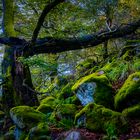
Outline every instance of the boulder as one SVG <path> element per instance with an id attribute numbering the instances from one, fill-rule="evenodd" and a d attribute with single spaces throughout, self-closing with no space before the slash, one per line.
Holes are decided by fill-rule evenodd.
<path id="1" fill-rule="evenodd" d="M 48 104 L 52 105 L 55 99 L 53 96 L 50 96 L 46 97 L 46 98 L 42 100 L 40 104 Z"/>
<path id="2" fill-rule="evenodd" d="M 41 112 L 45 114 L 47 114 L 53 112 L 53 106 L 52 106 L 48 104 L 41 104 L 36 110 Z"/>
<path id="3" fill-rule="evenodd" d="M 136 72 L 132 74 L 131 74 L 125 82 L 121 88 L 115 96 L 115 107 L 118 111 L 122 111 L 124 109 L 137 104 L 140 103 L 140 72 Z"/>
<path id="4" fill-rule="evenodd" d="M 46 140 L 50 139 L 50 130 L 47 123 L 46 122 L 44 123 L 40 123 L 36 126 L 30 129 L 29 133 L 25 140 Z"/>
<path id="5" fill-rule="evenodd" d="M 46 121 L 47 119 L 46 115 L 38 111 L 37 111 L 31 107 L 27 106 L 19 106 L 15 107 L 10 110 L 10 114 L 11 118 L 16 126 L 20 128 L 20 129 L 29 128 L 30 128 L 36 125 L 40 122 L 42 121 Z"/>
<path id="6" fill-rule="evenodd" d="M 98 104 L 103 105 L 106 107 L 112 108 L 113 102 L 113 95 L 112 91 L 113 91 L 107 77 L 105 76 L 103 72 L 97 72 L 82 78 L 76 82 L 72 89 L 76 94 L 76 95 L 79 99 L 80 100 L 82 105 L 84 106 L 88 104 L 89 103 L 94 102 Z"/>
<path id="7" fill-rule="evenodd" d="M 119 133 L 123 133 L 127 128 L 127 122 L 125 118 L 123 117 L 121 113 L 116 112 L 104 107 L 105 106 L 94 104 L 96 103 L 91 103 L 87 105 L 81 110 L 81 111 L 76 114 L 74 123 L 77 124 L 78 127 L 85 127 L 93 131 L 102 132 L 107 132 L 110 127 L 115 130 L 117 134 Z"/>

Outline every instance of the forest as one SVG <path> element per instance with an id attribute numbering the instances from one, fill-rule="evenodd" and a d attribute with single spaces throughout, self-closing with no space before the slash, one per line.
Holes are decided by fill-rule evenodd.
<path id="1" fill-rule="evenodd" d="M 1 0 L 0 3 L 0 140 L 140 140 L 140 0 Z"/>

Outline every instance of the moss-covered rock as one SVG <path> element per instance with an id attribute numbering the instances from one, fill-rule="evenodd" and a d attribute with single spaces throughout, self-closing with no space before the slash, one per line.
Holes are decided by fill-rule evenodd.
<path id="1" fill-rule="evenodd" d="M 75 124 L 79 124 L 77 125 L 81 127 L 81 125 L 87 127 L 85 128 L 89 129 L 93 131 L 96 131 L 101 132 L 99 131 L 107 132 L 108 128 L 111 126 L 113 126 L 117 134 L 120 133 L 122 133 L 127 130 L 127 123 L 125 119 L 121 114 L 121 113 L 116 112 L 106 108 L 101 105 L 98 105 L 94 103 L 90 103 L 81 110 L 81 111 L 76 114 L 75 119 Z M 80 121 L 82 120 L 83 122 Z"/>
<path id="2" fill-rule="evenodd" d="M 46 98 L 42 100 L 40 104 L 48 104 L 52 105 L 55 99 L 54 97 L 50 96 L 46 97 Z"/>
<path id="3" fill-rule="evenodd" d="M 30 130 L 28 135 L 26 139 L 24 140 L 49 140 L 50 138 L 50 130 L 47 123 L 39 123 L 39 124 L 31 129 Z"/>
<path id="4" fill-rule="evenodd" d="M 130 107 L 122 111 L 122 114 L 127 117 L 131 118 L 135 118 L 134 119 L 136 118 L 139 119 L 140 117 L 140 104 L 137 104 L 137 105 Z"/>
<path id="5" fill-rule="evenodd" d="M 57 106 L 56 107 L 53 113 L 54 113 L 57 118 L 59 115 L 60 119 L 65 118 L 73 117 L 73 119 L 77 110 L 77 108 L 75 104 L 61 104 Z"/>
<path id="6" fill-rule="evenodd" d="M 77 111 L 77 106 L 73 104 L 60 104 L 57 106 L 56 107 L 52 113 L 49 119 L 52 124 L 57 126 L 58 127 L 63 127 L 63 129 L 67 128 L 66 129 L 73 127 L 74 118 Z"/>
<path id="7" fill-rule="evenodd" d="M 115 98 L 115 108 L 120 111 L 133 105 L 140 103 L 140 72 L 136 72 L 136 73 L 131 74 L 125 82 L 122 87 L 116 95 Z"/>
<path id="8" fill-rule="evenodd" d="M 50 105 L 48 104 L 41 104 L 36 110 L 41 112 L 45 114 L 47 114 L 53 112 L 53 108 L 54 110 L 53 105 L 52 107 L 50 103 Z"/>
<path id="9" fill-rule="evenodd" d="M 107 77 L 102 73 L 104 72 L 97 72 L 99 73 L 94 73 L 85 77 L 84 77 L 77 81 L 73 87 L 72 88 L 73 92 L 74 90 L 77 96 L 81 101 L 83 105 L 85 105 L 89 103 L 90 102 L 96 101 L 94 102 L 101 105 L 105 105 L 103 106 L 111 108 L 113 104 L 113 96 L 112 89 Z M 93 96 L 93 101 L 92 99 Z"/>
<path id="10" fill-rule="evenodd" d="M 14 124 L 16 124 L 20 129 L 29 128 L 33 127 L 34 126 L 38 123 L 42 121 L 46 121 L 47 118 L 46 115 L 40 112 L 35 110 L 31 107 L 27 106 L 18 106 L 13 108 L 10 110 L 10 114 L 12 121 L 13 119 Z"/>
<path id="11" fill-rule="evenodd" d="M 74 96 L 69 97 L 66 99 L 64 101 L 65 104 L 74 104 L 78 106 L 79 105 L 81 105 L 81 103 L 77 96 L 76 95 L 72 95 Z"/>

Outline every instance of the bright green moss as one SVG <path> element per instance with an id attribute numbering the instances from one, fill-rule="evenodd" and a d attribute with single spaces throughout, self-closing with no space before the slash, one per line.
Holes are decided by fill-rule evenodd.
<path id="1" fill-rule="evenodd" d="M 81 103 L 79 99 L 78 99 L 76 95 L 73 95 L 73 96 L 66 99 L 64 101 L 65 104 L 70 104 L 81 105 Z"/>
<path id="2" fill-rule="evenodd" d="M 53 106 L 50 104 L 51 105 L 47 104 L 41 104 L 37 109 L 37 111 L 39 111 L 45 114 L 53 112 Z"/>
<path id="3" fill-rule="evenodd" d="M 132 55 L 131 57 L 132 52 L 130 51 L 126 51 L 124 55 L 122 56 L 123 60 L 124 60 L 128 61 L 132 59 Z"/>
<path id="4" fill-rule="evenodd" d="M 53 104 L 53 103 L 55 99 L 54 97 L 50 96 L 46 97 L 46 98 L 42 100 L 40 104 L 51 104 L 49 105 Z"/>
<path id="5" fill-rule="evenodd" d="M 102 68 L 100 69 L 103 70 L 108 78 L 111 82 L 116 81 L 121 77 L 122 78 L 123 78 L 123 74 L 122 76 L 123 73 L 125 77 L 125 72 L 126 74 L 129 68 L 129 63 L 123 60 L 119 59 L 118 58 L 116 62 L 116 60 L 112 61 L 114 62 L 108 63 Z"/>
<path id="6" fill-rule="evenodd" d="M 44 121 L 48 120 L 47 119 L 46 115 L 40 112 L 35 110 L 31 107 L 27 106 L 19 106 L 12 108 L 10 111 L 10 115 L 14 123 L 15 124 L 20 128 L 22 129 L 26 127 L 29 128 L 33 127 L 34 126 L 39 122 Z"/>
<path id="7" fill-rule="evenodd" d="M 92 82 L 96 83 L 95 93 L 93 94 L 93 98 L 95 102 L 95 103 L 103 105 L 106 107 L 112 108 L 113 106 L 112 107 L 113 103 L 113 91 L 107 77 L 103 74 L 100 74 L 100 72 L 96 73 L 94 73 L 90 75 L 86 76 L 82 78 L 78 81 L 75 84 L 72 88 L 73 91 L 77 92 L 78 88 L 84 83 Z"/>
<path id="8" fill-rule="evenodd" d="M 122 110 L 126 108 L 135 104 L 139 103 L 140 99 L 140 72 L 136 72 L 136 73 L 131 74 L 125 82 L 124 84 L 117 94 L 116 93 L 115 100 L 115 108 L 118 110 Z"/>
<path id="9" fill-rule="evenodd" d="M 123 110 L 122 114 L 127 117 L 131 118 L 135 118 L 139 119 L 140 117 L 140 104 L 137 104 L 137 105 L 130 107 L 124 110 Z"/>
<path id="10" fill-rule="evenodd" d="M 82 78 L 76 82 L 72 88 L 72 91 L 76 91 L 80 85 L 81 85 L 86 82 L 92 82 L 95 81 L 93 82 L 106 83 L 106 81 L 109 85 L 109 82 L 107 78 L 104 74 L 101 75 L 97 73 L 92 73 L 94 74 L 91 74 Z"/>
<path id="11" fill-rule="evenodd" d="M 76 105 L 72 104 L 63 104 L 56 106 L 56 107 L 52 113 L 49 119 L 50 122 L 57 127 L 62 127 L 64 129 L 69 129 L 73 127 L 74 117 L 77 111 L 77 109 Z"/>
<path id="12" fill-rule="evenodd" d="M 75 123 L 78 123 L 80 118 L 84 116 L 85 117 L 85 121 L 84 123 L 86 124 L 84 124 L 86 128 L 92 130 L 92 131 L 96 131 L 100 132 L 101 131 L 106 132 L 107 129 L 110 124 L 111 124 L 116 127 L 117 133 L 123 133 L 127 128 L 127 123 L 124 118 L 121 114 L 121 113 L 116 112 L 104 107 L 100 105 L 94 104 L 96 103 L 91 103 L 84 107 L 81 111 L 76 114 L 75 119 Z"/>

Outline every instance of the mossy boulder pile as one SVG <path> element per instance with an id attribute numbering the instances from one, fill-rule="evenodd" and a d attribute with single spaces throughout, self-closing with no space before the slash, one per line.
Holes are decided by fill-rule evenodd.
<path id="1" fill-rule="evenodd" d="M 96 103 L 91 103 L 86 106 L 79 112 L 76 114 L 75 118 L 75 122 L 80 128 L 81 126 L 79 125 L 81 125 L 93 131 L 104 132 L 106 132 L 109 127 L 114 127 L 111 129 L 115 129 L 116 133 L 122 133 L 126 131 L 127 131 L 127 122 L 125 118 L 123 117 L 121 113 L 113 111 L 109 109 L 104 107 L 105 106 L 94 104 Z M 82 121 L 84 122 L 81 122 Z"/>

